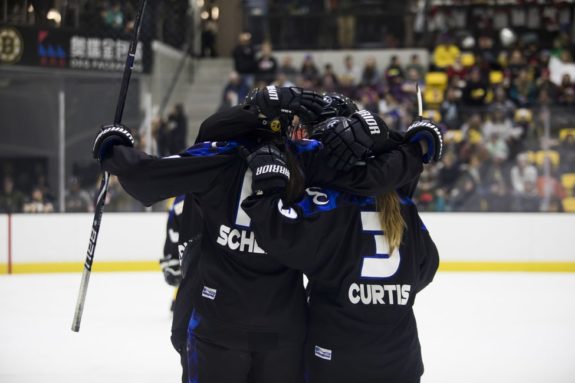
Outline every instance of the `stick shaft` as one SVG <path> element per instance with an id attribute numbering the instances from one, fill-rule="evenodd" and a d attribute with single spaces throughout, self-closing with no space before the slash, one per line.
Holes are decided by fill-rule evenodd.
<path id="1" fill-rule="evenodd" d="M 423 108 L 422 99 L 421 89 L 419 86 L 419 84 L 416 84 L 417 99 L 418 105 L 418 116 L 421 117 L 422 117 L 423 112 Z"/>
<path id="2" fill-rule="evenodd" d="M 135 18 L 133 36 L 130 42 L 129 50 L 124 69 L 120 91 L 118 98 L 114 121 L 115 125 L 121 123 L 130 80 L 133 68 L 141 26 L 141 22 L 146 4 L 146 0 L 140 0 L 138 10 Z"/>
<path id="3" fill-rule="evenodd" d="M 109 183 L 110 173 L 104 172 L 97 199 L 91 233 L 78 296 L 71 330 L 75 332 L 79 332 L 92 266 L 102 216 Z M 146 3 L 146 0 L 140 0 L 139 5 L 134 24 L 134 31 L 125 64 L 114 120 L 115 125 L 121 123 L 129 85 L 135 59 L 135 55 L 140 33 L 142 19 Z"/>

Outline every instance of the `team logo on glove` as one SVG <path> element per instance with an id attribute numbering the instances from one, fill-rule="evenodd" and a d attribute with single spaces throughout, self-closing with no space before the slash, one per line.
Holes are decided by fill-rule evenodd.
<path id="1" fill-rule="evenodd" d="M 272 120 L 270 124 L 270 130 L 275 133 L 279 133 L 281 130 L 281 122 L 277 119 L 273 120 Z"/>

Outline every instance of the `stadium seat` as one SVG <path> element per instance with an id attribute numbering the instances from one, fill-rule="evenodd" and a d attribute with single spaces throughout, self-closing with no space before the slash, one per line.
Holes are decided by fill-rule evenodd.
<path id="1" fill-rule="evenodd" d="M 527 151 L 528 160 L 530 164 L 535 164 L 536 162 L 536 152 L 534 151 Z"/>
<path id="2" fill-rule="evenodd" d="M 429 119 L 437 123 L 441 122 L 442 118 L 442 117 L 438 110 L 427 109 L 429 110 L 424 110 L 422 114 L 422 117 Z"/>
<path id="3" fill-rule="evenodd" d="M 468 68 L 473 66 L 474 64 L 475 66 L 475 57 L 473 53 L 465 52 L 466 53 L 462 53 L 460 57 L 461 58 L 461 62 L 463 66 Z"/>
<path id="4" fill-rule="evenodd" d="M 431 87 L 427 86 L 424 91 L 423 94 L 423 98 L 426 105 L 426 106 L 431 107 L 437 107 L 442 103 L 444 98 L 444 94 L 443 90 L 436 87 Z"/>
<path id="5" fill-rule="evenodd" d="M 561 183 L 566 190 L 571 191 L 575 185 L 575 173 L 566 173 L 561 176 Z"/>
<path id="6" fill-rule="evenodd" d="M 491 71 L 489 74 L 489 80 L 492 85 L 497 85 L 502 83 L 503 81 L 504 75 L 503 77 L 503 72 L 499 71 Z"/>
<path id="7" fill-rule="evenodd" d="M 447 86 L 448 82 L 448 78 L 446 73 L 442 72 L 428 72 L 425 77 L 425 83 L 427 87 L 426 88 L 432 87 L 436 87 L 442 90 L 444 90 Z"/>
<path id="8" fill-rule="evenodd" d="M 541 150 L 536 152 L 535 157 L 535 161 L 538 166 L 543 166 L 544 161 L 545 157 L 549 157 L 553 166 L 557 167 L 559 165 L 560 161 L 560 156 L 558 152 L 554 150 Z"/>
<path id="9" fill-rule="evenodd" d="M 520 108 L 515 111 L 514 118 L 515 122 L 532 122 L 532 114 L 531 110 L 524 108 Z"/>
<path id="10" fill-rule="evenodd" d="M 575 128 L 564 128 L 566 129 L 561 129 L 559 133 L 559 137 L 560 141 L 561 141 L 565 140 L 568 135 L 572 135 L 575 136 Z"/>
<path id="11" fill-rule="evenodd" d="M 445 133 L 445 142 L 449 143 L 453 142 L 454 143 L 460 143 L 463 139 L 463 134 L 461 130 L 450 130 Z"/>
<path id="12" fill-rule="evenodd" d="M 565 212 L 575 212 L 575 197 L 568 197 L 570 198 L 565 198 L 562 200 L 563 208 Z"/>

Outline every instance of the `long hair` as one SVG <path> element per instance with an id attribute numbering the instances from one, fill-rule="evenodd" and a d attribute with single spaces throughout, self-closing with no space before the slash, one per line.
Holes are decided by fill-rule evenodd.
<path id="1" fill-rule="evenodd" d="M 398 196 L 394 191 L 389 193 L 383 194 L 376 197 L 376 205 L 380 222 L 390 247 L 389 252 L 390 255 L 400 246 L 406 225 L 401 213 L 400 201 Z"/>

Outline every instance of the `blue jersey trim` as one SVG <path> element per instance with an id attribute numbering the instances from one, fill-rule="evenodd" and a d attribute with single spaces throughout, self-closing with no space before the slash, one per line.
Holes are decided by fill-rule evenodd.
<path id="1" fill-rule="evenodd" d="M 194 145 L 186 150 L 185 154 L 192 156 L 199 157 L 207 157 L 225 153 L 229 152 L 238 147 L 240 145 L 235 141 L 221 142 L 217 142 L 205 142 Z"/>

